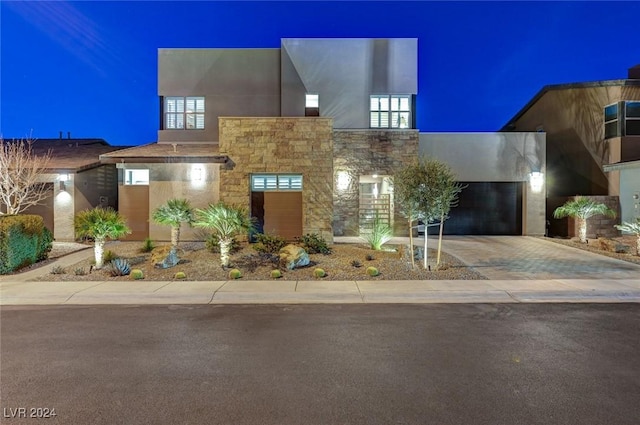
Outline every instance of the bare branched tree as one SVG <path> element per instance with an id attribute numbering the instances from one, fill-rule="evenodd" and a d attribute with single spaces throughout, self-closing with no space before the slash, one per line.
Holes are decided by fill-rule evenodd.
<path id="1" fill-rule="evenodd" d="M 33 139 L 24 139 L 9 141 L 0 138 L 0 214 L 18 214 L 23 211 L 42 202 L 47 196 L 47 183 L 43 178 L 51 158 L 51 151 L 38 155 L 33 151 Z"/>

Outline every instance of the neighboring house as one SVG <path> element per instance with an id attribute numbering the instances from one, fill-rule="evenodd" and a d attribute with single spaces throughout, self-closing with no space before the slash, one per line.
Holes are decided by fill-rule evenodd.
<path id="1" fill-rule="evenodd" d="M 574 195 L 593 195 L 613 206 L 620 204 L 622 220 L 629 221 L 638 215 L 636 198 L 640 190 L 640 173 L 633 171 L 638 166 L 633 164 L 640 159 L 640 65 L 629 70 L 627 79 L 552 85 L 546 86 L 527 103 L 501 130 L 505 132 L 533 131 L 546 133 L 547 143 L 546 151 L 547 161 L 547 218 L 551 224 L 551 234 L 566 236 L 573 235 L 573 229 L 567 227 L 567 220 L 561 221 L 552 219 L 553 210 Z M 592 228 L 591 234 L 616 234 L 609 222 L 601 228 Z"/>
<path id="2" fill-rule="evenodd" d="M 117 172 L 115 166 L 101 163 L 99 159 L 99 155 L 123 148 L 116 146 L 112 146 L 102 139 L 90 139 L 62 138 L 62 133 L 59 139 L 36 139 L 33 143 L 33 151 L 37 156 L 51 152 L 51 159 L 43 179 L 49 183 L 48 195 L 42 204 L 27 209 L 25 213 L 41 215 L 44 219 L 46 227 L 50 229 L 56 241 L 71 241 L 75 240 L 73 221 L 75 213 L 85 209 L 100 206 L 117 208 L 118 204 L 117 191 Z"/>
<path id="3" fill-rule="evenodd" d="M 415 160 L 421 152 L 422 139 L 416 126 L 417 64 L 417 39 L 282 39 L 280 49 L 159 49 L 158 54 L 158 93 L 160 97 L 161 119 L 157 143 L 101 155 L 101 162 L 119 167 L 119 208 L 134 230 L 131 239 L 169 239 L 169 229 L 148 221 L 152 210 L 174 197 L 188 198 L 198 208 L 219 200 L 248 207 L 257 220 L 260 231 L 290 239 L 306 233 L 317 233 L 329 241 L 336 235 L 357 235 L 368 226 L 377 214 L 394 227 L 396 235 L 409 234 L 393 200 L 392 178 L 394 170 Z M 538 198 L 525 196 L 525 182 L 531 170 L 518 170 L 517 175 L 513 173 L 503 176 L 506 181 L 518 183 L 509 190 L 520 191 L 509 202 L 520 202 L 508 220 L 521 222 L 502 231 L 511 234 L 544 234 L 544 217 L 536 219 L 545 200 L 530 209 L 527 203 Z M 470 186 L 464 195 L 482 198 L 485 189 Z M 475 233 L 496 232 L 499 226 L 476 228 Z M 184 239 L 198 239 L 197 231 L 185 229 Z M 518 139 L 501 137 L 504 143 L 520 147 Z M 483 223 L 483 213 L 466 215 Z M 543 153 L 535 164 L 544 167 Z M 485 149 L 471 144 L 471 149 Z"/>

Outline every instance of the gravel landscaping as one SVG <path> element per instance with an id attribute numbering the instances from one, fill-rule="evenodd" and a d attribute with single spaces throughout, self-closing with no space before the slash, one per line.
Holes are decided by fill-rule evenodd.
<path id="1" fill-rule="evenodd" d="M 363 244 L 338 244 L 331 245 L 332 253 L 327 255 L 317 254 L 310 254 L 311 265 L 290 271 L 283 270 L 281 280 L 430 280 L 472 280 L 485 279 L 481 274 L 463 264 L 453 256 L 443 253 L 441 270 L 424 270 L 418 263 L 413 270 L 403 246 L 386 246 L 386 251 L 373 251 Z M 166 269 L 157 268 L 151 254 L 139 252 L 142 244 L 138 242 L 111 242 L 105 248 L 130 261 L 132 269 L 139 269 L 143 271 L 145 280 L 159 280 L 166 281 L 175 280 L 176 273 L 183 272 L 188 280 L 229 280 L 229 271 L 221 267 L 218 254 L 209 252 L 201 242 L 181 243 L 179 253 L 181 261 L 177 266 Z M 231 258 L 232 265 L 241 271 L 243 280 L 272 280 L 271 271 L 279 267 L 268 255 L 258 253 L 249 245 L 245 244 L 240 251 L 233 254 Z M 99 270 L 92 269 L 92 259 L 87 259 L 64 269 L 64 273 L 53 274 L 51 265 L 42 267 L 43 274 L 37 279 L 41 281 L 131 280 L 130 276 L 112 277 L 106 268 Z M 367 275 L 367 267 L 376 267 L 381 274 L 374 277 Z M 435 251 L 430 250 L 428 255 L 431 268 L 435 269 Z M 315 268 L 321 268 L 327 273 L 323 278 L 314 277 Z M 93 251 L 87 255 L 92 258 Z"/>

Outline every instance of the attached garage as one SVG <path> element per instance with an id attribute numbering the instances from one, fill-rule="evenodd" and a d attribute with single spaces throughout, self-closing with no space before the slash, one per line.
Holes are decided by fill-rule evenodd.
<path id="1" fill-rule="evenodd" d="M 452 235 L 545 235 L 546 186 L 544 181 L 546 170 L 546 137 L 544 132 L 534 133 L 419 133 L 419 155 L 441 161 L 450 167 L 460 182 L 468 185 L 460 194 L 459 205 L 451 209 L 450 218 L 445 222 L 444 233 Z M 436 227 L 431 227 L 428 233 L 437 232 Z"/>
<path id="2" fill-rule="evenodd" d="M 462 182 L 467 186 L 461 193 L 459 199 L 459 205 L 451 210 L 449 219 L 445 222 L 444 233 L 450 235 L 522 235 L 522 206 L 523 182 Z M 438 234 L 438 227 L 429 227 L 429 234 Z"/>

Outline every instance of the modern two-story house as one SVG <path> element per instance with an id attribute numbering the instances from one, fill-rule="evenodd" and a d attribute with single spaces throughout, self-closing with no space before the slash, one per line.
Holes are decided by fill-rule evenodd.
<path id="1" fill-rule="evenodd" d="M 280 49 L 159 49 L 158 54 L 158 91 L 160 106 L 158 142 L 102 155 L 102 163 L 115 163 L 119 170 L 119 210 L 128 220 L 134 232 L 130 239 L 168 239 L 168 230 L 149 221 L 150 212 L 173 197 L 188 198 L 196 208 L 219 200 L 248 207 L 263 232 L 291 239 L 306 233 L 318 233 L 331 242 L 334 235 L 358 235 L 377 214 L 393 226 L 397 235 L 407 234 L 406 224 L 394 203 L 392 180 L 394 170 L 414 160 L 421 154 L 438 153 L 438 142 L 426 137 L 423 143 L 416 127 L 416 97 L 418 93 L 418 39 L 282 39 Z M 517 183 L 513 200 L 518 204 L 512 219 L 522 224 L 507 231 L 516 234 L 542 234 L 544 230 L 544 195 L 527 196 L 531 168 L 500 177 Z M 544 173 L 544 155 L 533 161 Z M 184 239 L 197 238 L 197 234 L 185 228 Z M 513 143 L 504 137 L 498 142 L 492 139 L 491 145 Z M 462 156 L 479 157 L 465 148 Z M 487 145 L 473 148 L 486 150 Z"/>
<path id="2" fill-rule="evenodd" d="M 576 234 L 571 222 L 554 220 L 552 214 L 555 208 L 565 202 L 568 197 L 579 195 L 594 196 L 614 209 L 620 211 L 618 221 L 634 221 L 640 214 L 640 122 L 640 64 L 628 70 L 628 77 L 624 79 L 550 85 L 542 88 L 503 128 L 502 132 L 545 132 L 547 136 L 547 217 L 552 226 L 551 233 L 563 236 Z M 589 226 L 588 232 L 593 238 L 596 234 L 605 235 L 616 235 L 612 221 L 602 220 L 601 226 L 595 222 Z"/>

